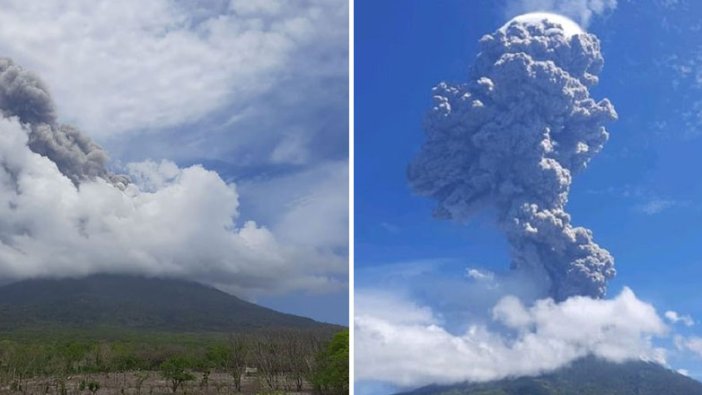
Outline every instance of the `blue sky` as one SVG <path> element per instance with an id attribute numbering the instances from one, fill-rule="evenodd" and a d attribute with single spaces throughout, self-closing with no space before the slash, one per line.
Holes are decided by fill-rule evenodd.
<path id="1" fill-rule="evenodd" d="M 617 295 L 624 286 L 631 287 L 640 299 L 652 304 L 661 314 L 668 309 L 702 318 L 698 280 L 702 274 L 702 187 L 697 170 L 702 168 L 702 43 L 699 35 L 702 4 L 692 1 L 645 1 L 614 1 L 602 12 L 592 11 L 587 30 L 600 38 L 605 62 L 599 85 L 592 89 L 593 98 L 610 98 L 620 118 L 609 126 L 610 138 L 603 151 L 592 160 L 587 169 L 574 177 L 568 208 L 575 224 L 592 228 L 597 242 L 615 256 L 617 275 L 610 283 L 608 295 Z M 487 1 L 404 1 L 400 7 L 395 1 L 356 1 L 355 76 L 355 248 L 357 289 L 378 287 L 379 272 L 401 277 L 414 298 L 449 316 L 459 314 L 455 307 L 448 307 L 437 293 L 426 293 L 425 283 L 433 278 L 466 281 L 465 271 L 469 266 L 502 273 L 510 266 L 507 243 L 486 212 L 464 225 L 432 218 L 433 201 L 412 194 L 405 175 L 407 165 L 418 152 L 423 141 L 422 120 L 431 104 L 431 88 L 440 81 L 464 82 L 481 36 L 490 33 L 506 22 L 516 9 L 537 10 L 540 4 L 563 12 L 571 4 L 570 17 L 582 23 L 583 18 L 576 5 L 587 2 Z M 701 355 L 676 355 L 667 358 L 672 367 L 685 369 L 698 378 L 702 378 Z M 416 270 L 424 264 L 425 276 L 401 275 L 403 270 Z M 680 331 L 699 331 L 699 324 Z"/>
<path id="2" fill-rule="evenodd" d="M 105 246 L 132 253 L 130 259 L 120 253 L 111 254 L 110 263 L 97 263 L 98 247 L 78 241 L 77 255 L 65 257 L 75 265 L 43 263 L 33 268 L 32 261 L 47 262 L 38 255 L 60 247 L 48 239 L 36 240 L 37 254 L 2 271 L 6 278 L 23 278 L 35 271 L 61 276 L 98 271 L 124 271 L 184 277 L 204 282 L 274 308 L 330 322 L 348 324 L 348 3 L 343 0 L 266 1 L 216 0 L 181 1 L 177 0 L 102 2 L 88 0 L 73 2 L 49 1 L 29 6 L 23 1 L 9 1 L 0 12 L 0 54 L 41 78 L 52 96 L 60 122 L 75 126 L 102 146 L 110 157 L 109 168 L 149 182 L 134 182 L 142 198 L 155 200 L 152 207 L 168 209 L 171 204 L 182 204 L 180 211 L 140 223 L 139 204 L 132 218 L 142 229 L 155 228 L 142 237 Z M 55 209 L 51 214 L 71 216 L 75 208 L 98 206 L 96 224 L 114 213 L 115 207 L 96 197 L 72 208 Z M 81 195 L 75 188 L 60 181 L 64 187 L 56 196 Z M 68 239 L 75 232 L 69 220 L 60 222 Z M 122 230 L 108 227 L 113 241 Z M 173 220 L 180 226 L 160 227 Z M 186 186 L 188 173 L 194 183 Z M 180 188 L 184 194 L 170 194 Z M 28 208 L 40 203 L 26 202 Z"/>

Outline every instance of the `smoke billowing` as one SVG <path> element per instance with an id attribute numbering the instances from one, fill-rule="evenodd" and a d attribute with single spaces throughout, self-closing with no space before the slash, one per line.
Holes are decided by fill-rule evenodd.
<path id="1" fill-rule="evenodd" d="M 3 58 L 0 62 L 0 231 L 0 281 L 8 281 L 36 277 L 60 277 L 83 276 L 95 273 L 122 273 L 186 278 L 215 286 L 244 296 L 302 291 L 335 291 L 346 287 L 347 260 L 331 246 L 285 240 L 283 235 L 251 220 L 240 221 L 238 192 L 235 184 L 225 182 L 218 174 L 199 165 L 182 168 L 169 161 L 129 163 L 123 167 L 128 176 L 113 175 L 106 167 L 107 157 L 105 151 L 78 130 L 58 122 L 55 108 L 45 85 L 35 76 Z M 335 180 L 347 173 L 347 167 L 338 167 L 329 177 Z"/>
<path id="2" fill-rule="evenodd" d="M 602 148 L 609 137 L 604 125 L 617 118 L 615 110 L 608 100 L 597 101 L 590 97 L 588 88 L 596 84 L 603 62 L 598 39 L 588 33 L 567 31 L 562 25 L 543 18 L 528 20 L 517 18 L 505 26 L 480 40 L 480 51 L 471 70 L 469 82 L 457 85 L 441 83 L 432 90 L 435 103 L 426 120 L 426 140 L 421 151 L 407 171 L 413 190 L 439 201 L 434 214 L 442 218 L 465 220 L 484 207 L 496 207 L 499 224 L 511 244 L 513 268 L 532 272 L 544 278 L 555 300 L 563 300 L 575 294 L 601 298 L 605 293 L 607 280 L 615 274 L 613 257 L 595 242 L 591 230 L 573 225 L 565 209 L 573 174 L 583 169 Z"/>
<path id="3" fill-rule="evenodd" d="M 4 117 L 17 117 L 21 123 L 27 125 L 30 130 L 28 144 L 32 151 L 47 157 L 55 163 L 61 172 L 75 183 L 100 177 L 122 186 L 128 182 L 127 178 L 109 173 L 105 166 L 108 158 L 103 149 L 78 130 L 70 126 L 58 123 L 53 102 L 46 86 L 38 77 L 16 65 L 10 59 L 0 58 L 0 110 Z"/>

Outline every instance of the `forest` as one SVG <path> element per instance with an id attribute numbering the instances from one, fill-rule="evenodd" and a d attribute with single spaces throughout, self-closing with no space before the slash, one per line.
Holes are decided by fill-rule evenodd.
<path id="1" fill-rule="evenodd" d="M 270 330 L 224 334 L 123 333 L 66 331 L 4 334 L 0 336 L 0 393 L 33 394 L 143 394 L 188 393 L 227 394 L 240 393 L 302 393 L 337 394 L 348 393 L 349 334 L 347 329 L 332 333 L 328 330 L 290 329 Z"/>

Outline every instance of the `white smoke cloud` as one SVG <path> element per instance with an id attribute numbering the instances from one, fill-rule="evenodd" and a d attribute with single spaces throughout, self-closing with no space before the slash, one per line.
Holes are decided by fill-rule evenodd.
<path id="1" fill-rule="evenodd" d="M 0 119 L 0 270 L 5 280 L 44 276 L 78 276 L 98 272 L 143 274 L 185 277 L 214 285 L 240 294 L 251 295 L 299 290 L 330 290 L 345 286 L 347 261 L 330 250 L 280 241 L 274 232 L 251 221 L 238 221 L 238 193 L 234 184 L 227 184 L 215 173 L 198 166 L 181 169 L 171 162 L 146 162 L 127 165 L 126 169 L 133 182 L 122 189 L 101 178 L 74 183 L 48 158 L 32 151 L 28 145 L 31 128 L 14 117 Z"/>
<path id="2" fill-rule="evenodd" d="M 509 0 L 506 5 L 506 14 L 509 17 L 524 13 L 538 11 L 549 11 L 567 16 L 575 20 L 581 25 L 587 27 L 591 21 L 592 17 L 602 15 L 615 10 L 617 6 L 617 0 Z"/>
<path id="3" fill-rule="evenodd" d="M 406 387 L 435 383 L 444 384 L 468 380 L 480 382 L 503 378 L 538 374 L 556 369 L 588 354 L 617 362 L 640 358 L 661 362 L 665 361 L 665 352 L 652 344 L 652 338 L 666 334 L 667 328 L 652 306 L 638 299 L 630 289 L 624 289 L 618 296 L 610 300 L 597 300 L 586 297 L 573 297 L 558 304 L 549 299 L 539 300 L 530 306 L 524 306 L 520 300 L 511 296 L 504 297 L 492 308 L 492 324 L 470 326 L 464 333 L 454 334 L 444 329 L 440 318 L 430 309 L 399 297 L 378 291 L 357 291 L 355 327 L 355 372 L 357 380 L 378 380 Z"/>

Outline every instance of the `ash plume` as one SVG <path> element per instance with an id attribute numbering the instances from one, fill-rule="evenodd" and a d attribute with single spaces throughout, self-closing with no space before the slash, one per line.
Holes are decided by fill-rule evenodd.
<path id="1" fill-rule="evenodd" d="M 599 298 L 605 296 L 607 280 L 615 275 L 613 256 L 595 243 L 590 229 L 572 226 L 570 216 L 565 209 L 573 174 L 585 168 L 593 156 L 600 152 L 609 137 L 604 125 L 618 117 L 608 99 L 597 101 L 591 98 L 588 88 L 597 83 L 603 62 L 598 39 L 593 35 L 583 32 L 568 32 L 562 25 L 547 18 L 525 20 L 518 17 L 492 34 L 486 35 L 480 40 L 480 48 L 467 83 L 456 85 L 441 83 L 433 89 L 434 106 L 428 114 L 425 125 L 426 139 L 420 152 L 408 168 L 408 178 L 413 189 L 419 194 L 437 199 L 436 217 L 459 220 L 468 220 L 473 213 L 488 207 L 497 208 L 497 221 L 511 245 L 513 269 L 531 271 L 545 281 L 552 297 L 559 302 L 576 294 Z"/>
<path id="2" fill-rule="evenodd" d="M 110 173 L 105 167 L 108 157 L 104 150 L 76 128 L 61 124 L 57 121 L 54 104 L 46 86 L 38 77 L 15 64 L 9 59 L 0 57 L 0 111 L 5 118 L 17 117 L 19 121 L 30 129 L 28 146 L 34 152 L 47 157 L 54 162 L 60 171 L 77 186 L 81 181 L 102 178 L 118 186 L 125 186 L 128 182 L 127 177 Z"/>

